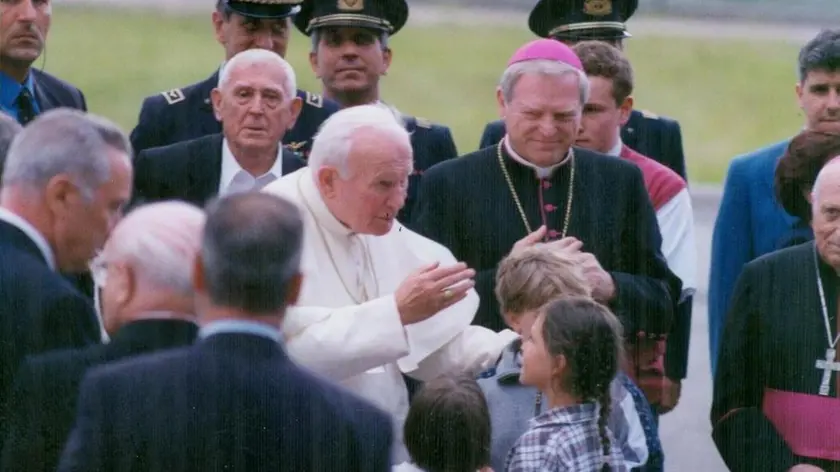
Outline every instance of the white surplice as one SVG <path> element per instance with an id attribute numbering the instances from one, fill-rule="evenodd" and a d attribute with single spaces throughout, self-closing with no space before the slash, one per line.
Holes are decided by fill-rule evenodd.
<path id="1" fill-rule="evenodd" d="M 395 426 L 395 464 L 408 459 L 402 441 L 402 426 L 408 411 L 408 395 L 401 372 L 422 381 L 447 373 L 466 372 L 474 375 L 494 365 L 502 351 L 517 335 L 509 330 L 498 333 L 471 324 L 479 303 L 478 294 L 472 289 L 466 298 L 425 321 L 407 326 L 401 324 L 394 293 L 405 278 L 420 267 L 438 261 L 443 267 L 457 262 L 447 248 L 407 229 L 397 222 L 388 234 L 381 236 L 354 234 L 333 216 L 321 197 L 309 167 L 285 176 L 266 187 L 262 191 L 280 196 L 297 204 L 303 216 L 304 232 L 302 267 L 304 278 L 301 296 L 297 305 L 287 311 L 283 328 L 285 343 L 291 357 L 298 363 L 333 380 L 393 415 Z"/>

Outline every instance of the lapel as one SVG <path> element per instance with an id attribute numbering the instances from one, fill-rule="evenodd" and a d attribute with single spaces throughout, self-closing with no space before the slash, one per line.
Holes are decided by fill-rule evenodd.
<path id="1" fill-rule="evenodd" d="M 46 268 L 50 268 L 44 255 L 34 241 L 21 230 L 15 226 L 5 221 L 0 220 L 0 246 L 5 245 L 16 250 L 28 253 L 36 258 L 43 263 Z"/>
<path id="2" fill-rule="evenodd" d="M 187 150 L 188 154 L 187 172 L 188 176 L 188 184 L 184 195 L 189 199 L 202 205 L 209 199 L 217 195 L 221 178 L 222 150 L 223 134 L 213 134 L 197 140 L 192 143 Z"/>
<path id="3" fill-rule="evenodd" d="M 63 106 L 60 100 L 54 95 L 50 89 L 43 84 L 42 74 L 36 69 L 31 69 L 33 83 L 33 87 L 35 92 L 35 97 L 41 113 Z"/>

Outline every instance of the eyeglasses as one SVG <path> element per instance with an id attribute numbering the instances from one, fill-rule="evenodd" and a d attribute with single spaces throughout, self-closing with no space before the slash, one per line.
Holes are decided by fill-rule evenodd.
<path id="1" fill-rule="evenodd" d="M 107 270 L 108 264 L 101 252 L 89 263 L 89 267 L 94 282 L 99 289 L 105 286 L 107 279 Z"/>

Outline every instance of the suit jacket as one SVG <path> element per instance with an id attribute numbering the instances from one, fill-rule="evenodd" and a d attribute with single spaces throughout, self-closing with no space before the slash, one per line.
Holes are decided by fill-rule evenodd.
<path id="1" fill-rule="evenodd" d="M 426 170 L 439 163 L 458 156 L 453 137 L 448 127 L 432 123 L 427 120 L 410 116 L 402 116 L 407 130 L 410 134 L 414 160 L 414 170 L 409 179 L 409 184 L 405 204 L 398 214 L 399 222 L 410 223 L 413 218 L 413 211 L 417 198 L 421 177 Z"/>
<path id="2" fill-rule="evenodd" d="M 36 100 L 42 113 L 49 110 L 62 107 L 78 109 L 83 111 L 87 111 L 86 101 L 83 94 L 79 89 L 60 79 L 38 69 L 31 69 L 32 74 Z"/>
<path id="3" fill-rule="evenodd" d="M 215 134 L 188 141 L 180 142 L 166 146 L 142 151 L 136 156 L 134 174 L 134 194 L 131 205 L 167 200 L 182 200 L 203 207 L 207 201 L 218 194 L 222 169 L 222 151 L 223 135 Z M 305 162 L 295 153 L 284 148 L 282 156 L 284 175 L 306 166 Z"/>
<path id="4" fill-rule="evenodd" d="M 640 153 L 657 161 L 673 170 L 687 181 L 687 176 L 685 158 L 683 150 L 680 125 L 677 121 L 666 117 L 659 116 L 647 111 L 632 110 L 629 121 L 621 128 L 621 137 L 624 144 Z M 504 122 L 498 120 L 487 124 L 481 138 L 479 149 L 498 143 L 505 134 Z"/>
<path id="5" fill-rule="evenodd" d="M 56 351 L 29 358 L 24 362 L 16 380 L 10 403 L 10 416 L 0 462 L 0 470 L 6 471 L 55 472 L 63 448 L 75 420 L 79 386 L 86 371 L 91 367 L 123 358 L 159 350 L 192 344 L 198 332 L 197 325 L 189 321 L 148 319 L 133 322 L 120 329 L 108 344 L 96 345 L 81 349 Z"/>
<path id="6" fill-rule="evenodd" d="M 219 333 L 200 340 L 194 346 L 104 366 L 91 371 L 82 384 L 76 426 L 69 439 L 58 469 L 63 472 L 88 471 L 139 471 L 198 472 L 226 470 L 231 472 L 292 471 L 389 471 L 393 429 L 392 421 L 389 416 L 353 395 L 301 368 L 291 361 L 279 343 L 261 336 L 249 334 Z"/>
<path id="7" fill-rule="evenodd" d="M 0 221 L 0 434 L 6 424 L 6 394 L 24 356 L 57 349 L 79 347 L 98 342 L 100 335 L 98 321 L 91 303 L 63 277 L 51 269 L 37 245 L 23 231 L 4 221 Z"/>
<path id="8" fill-rule="evenodd" d="M 164 146 L 182 141 L 192 140 L 203 136 L 222 132 L 221 124 L 215 117 L 209 93 L 218 85 L 219 74 L 218 70 L 207 79 L 183 88 L 174 89 L 145 98 L 140 111 L 137 126 L 132 130 L 130 138 L 135 154 L 150 148 Z M 300 114 L 293 128 L 284 135 L 283 143 L 293 150 L 299 152 L 304 156 L 308 156 L 312 139 L 323 122 L 341 107 L 337 103 L 306 91 L 298 90 L 296 95 L 304 101 Z"/>
<path id="9" fill-rule="evenodd" d="M 762 255 L 790 246 L 792 238 L 798 241 L 812 238 L 810 228 L 799 219 L 786 213 L 775 197 L 774 179 L 775 167 L 791 140 L 785 140 L 734 159 L 730 164 L 724 186 L 723 194 L 713 232 L 708 301 L 709 345 L 712 373 L 716 368 L 719 344 L 736 281 L 746 263 Z"/>

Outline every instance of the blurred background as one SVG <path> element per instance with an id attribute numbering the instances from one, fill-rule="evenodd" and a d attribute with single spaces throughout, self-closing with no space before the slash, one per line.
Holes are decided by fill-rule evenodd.
<path id="1" fill-rule="evenodd" d="M 708 415 L 711 393 L 706 322 L 706 287 L 712 227 L 727 166 L 732 157 L 794 135 L 803 125 L 794 95 L 798 49 L 823 27 L 840 27 L 840 0 L 641 0 L 638 13 L 627 22 L 633 37 L 624 44 L 636 72 L 636 107 L 677 119 L 681 124 L 695 206 L 700 285 L 695 301 L 689 371 L 677 409 L 662 418 L 661 431 L 668 471 L 713 472 L 726 471 L 711 441 Z M 57 0 L 47 52 L 38 65 L 84 90 L 91 111 L 114 119 L 128 131 L 134 127 L 143 97 L 207 79 L 221 63 L 224 54 L 214 38 L 209 16 L 216 0 Z M 410 0 L 411 11 L 408 25 L 391 40 L 394 62 L 384 82 L 383 98 L 404 112 L 450 126 L 461 154 L 476 150 L 484 124 L 497 118 L 495 87 L 510 53 L 532 37 L 526 22 L 535 0 Z M 309 39 L 295 32 L 287 56 L 297 72 L 299 87 L 316 93 L 321 90 L 308 64 Z"/>

